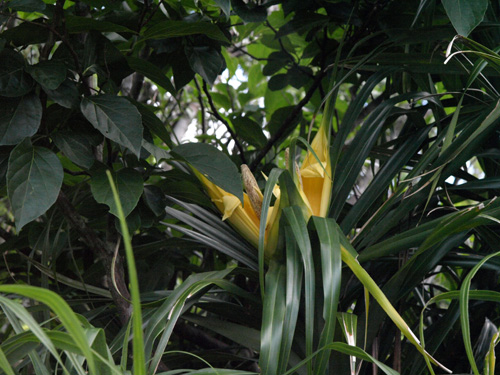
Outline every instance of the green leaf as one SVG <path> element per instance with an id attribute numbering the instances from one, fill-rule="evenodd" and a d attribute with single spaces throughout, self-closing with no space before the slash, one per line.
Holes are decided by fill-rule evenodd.
<path id="1" fill-rule="evenodd" d="M 12 145 L 17 144 L 25 138 L 34 135 L 39 128 L 42 116 L 42 106 L 38 97 L 34 94 L 30 94 L 17 99 L 0 98 L 0 145 Z"/>
<path id="2" fill-rule="evenodd" d="M 8 7 L 13 10 L 17 11 L 28 12 L 37 12 L 45 10 L 46 6 L 46 4 L 41 0 L 12 0 L 8 3 Z"/>
<path id="3" fill-rule="evenodd" d="M 290 59 L 289 55 L 284 52 L 280 51 L 278 52 L 273 52 L 269 55 L 268 60 L 266 64 L 262 70 L 262 74 L 266 76 L 271 76 L 273 75 L 282 69 L 285 68 Z"/>
<path id="4" fill-rule="evenodd" d="M 60 62 L 56 61 L 42 61 L 35 65 L 28 66 L 26 70 L 33 78 L 36 81 L 45 88 L 50 90 L 54 90 L 58 88 L 61 83 L 66 79 L 66 68 L 64 64 Z"/>
<path id="5" fill-rule="evenodd" d="M 98 20 L 97 19 L 77 16 L 66 16 L 66 27 L 69 32 L 74 33 L 87 32 L 90 30 L 94 30 L 102 32 L 114 32 L 118 33 L 123 32 L 132 33 L 136 34 L 136 32 L 124 26 L 116 24 L 111 22 Z"/>
<path id="6" fill-rule="evenodd" d="M 41 18 L 32 22 L 23 22 L 18 26 L 8 29 L 1 34 L 2 38 L 6 41 L 6 45 L 14 46 L 18 47 L 25 46 L 31 44 L 45 43 L 49 35 L 49 29 L 41 25 Z"/>
<path id="7" fill-rule="evenodd" d="M 322 275 L 324 300 L 323 313 L 323 317 L 325 322 L 318 345 L 319 348 L 327 345 L 334 336 L 335 330 L 337 311 L 339 301 L 342 269 L 339 233 L 335 229 L 332 220 L 318 217 L 313 217 L 313 222 L 318 234 L 319 242 L 320 240 Z M 319 353 L 314 366 L 317 373 L 324 373 L 327 367 L 330 353 L 326 351 Z"/>
<path id="8" fill-rule="evenodd" d="M 188 143 L 177 146 L 171 152 L 176 154 L 187 162 L 212 182 L 227 192 L 233 194 L 243 202 L 243 194 L 241 178 L 237 168 L 228 156 L 211 145 L 200 143 Z"/>
<path id="9" fill-rule="evenodd" d="M 215 4 L 219 7 L 226 16 L 228 18 L 230 15 L 231 5 L 230 0 L 214 0 Z"/>
<path id="10" fill-rule="evenodd" d="M 88 169 L 93 165 L 95 158 L 92 149 L 92 143 L 88 133 L 79 129 L 64 129 L 51 135 L 52 139 L 58 148 L 74 163 L 84 168 Z"/>
<path id="11" fill-rule="evenodd" d="M 479 375 L 479 371 L 475 360 L 471 342 L 471 338 L 469 316 L 469 298 L 471 283 L 472 279 L 483 265 L 490 259 L 500 255 L 500 251 L 495 253 L 490 254 L 485 257 L 478 263 L 473 268 L 466 276 L 460 289 L 460 321 L 462 330 L 462 334 L 467 356 L 474 374 Z M 495 218 L 494 222 L 499 222 Z"/>
<path id="12" fill-rule="evenodd" d="M 275 134 L 278 131 L 290 114 L 295 108 L 294 106 L 288 106 L 282 107 L 277 109 L 273 112 L 270 120 L 267 125 L 267 129 L 271 134 Z M 301 114 L 294 118 L 288 129 L 288 132 L 292 131 L 302 118 Z M 283 134 L 284 138 L 287 134 Z"/>
<path id="13" fill-rule="evenodd" d="M 175 95 L 176 91 L 174 87 L 169 78 L 165 75 L 163 71 L 155 65 L 143 59 L 131 56 L 126 58 L 128 65 L 137 72 L 145 76 L 160 86 L 173 95 Z"/>
<path id="14" fill-rule="evenodd" d="M 252 328 L 242 325 L 229 322 L 230 321 L 216 319 L 211 317 L 204 317 L 195 315 L 184 316 L 184 319 L 198 325 L 198 326 L 205 327 L 227 338 L 244 347 L 247 347 L 258 352 L 260 348 L 260 332 Z"/>
<path id="15" fill-rule="evenodd" d="M 119 194 L 125 216 L 128 216 L 136 206 L 143 191 L 144 184 L 141 174 L 133 169 L 129 168 L 124 168 L 117 172 L 112 172 L 113 179 Z M 97 202 L 105 204 L 109 207 L 112 214 L 118 217 L 118 210 L 114 199 L 112 190 L 109 184 L 105 168 L 99 168 L 92 173 L 92 179 L 90 183 L 91 191 L 94 197 Z"/>
<path id="16" fill-rule="evenodd" d="M 442 0 L 442 2 L 447 14 L 451 21 L 453 26 L 458 34 L 467 37 L 472 31 L 483 19 L 487 9 L 489 1 L 487 0 L 477 0 L 473 1 L 467 0 Z"/>
<path id="17" fill-rule="evenodd" d="M 306 350 L 306 355 L 311 355 L 313 351 L 314 327 L 314 315 L 315 305 L 314 301 L 315 295 L 315 269 L 313 260 L 311 244 L 307 229 L 307 225 L 301 208 L 296 205 L 283 207 L 283 213 L 289 224 L 296 241 L 302 257 L 302 261 L 304 265 L 305 291 L 305 308 Z M 308 363 L 308 373 L 312 375 L 312 363 Z"/>
<path id="18" fill-rule="evenodd" d="M 135 155 L 139 157 L 143 138 L 143 127 L 140 113 L 134 105 L 133 105 L 125 98 L 107 94 L 84 98 L 81 103 L 81 108 L 82 112 L 89 122 L 106 137 L 131 150 Z"/>
<path id="19" fill-rule="evenodd" d="M 171 159 L 171 157 L 168 151 L 160 147 L 148 142 L 144 141 L 142 145 L 144 149 L 148 152 L 156 159 L 156 163 L 160 162 L 162 160 L 166 160 Z"/>
<path id="20" fill-rule="evenodd" d="M 1 369 L 8 375 L 15 375 L 15 374 L 7 359 L 7 358 L 1 348 L 0 349 L 0 369 Z"/>
<path id="21" fill-rule="evenodd" d="M 85 333 L 77 316 L 71 309 L 67 303 L 57 294 L 49 290 L 32 286 L 22 285 L 0 285 L 0 292 L 5 293 L 13 293 L 27 297 L 43 303 L 53 310 L 56 315 L 71 336 L 74 342 L 83 353 L 89 366 L 89 373 L 96 373 L 94 357 L 86 338 Z"/>
<path id="22" fill-rule="evenodd" d="M 117 183 L 121 182 L 124 173 L 117 179 L 118 172 L 114 177 L 109 170 L 106 173 L 108 181 L 108 185 L 112 192 L 112 199 L 117 211 L 117 215 L 120 221 L 121 230 L 123 238 L 126 256 L 132 302 L 132 322 L 133 340 L 132 338 L 134 363 L 133 364 L 134 374 L 139 375 L 146 375 L 146 368 L 144 346 L 144 336 L 142 324 L 142 316 L 140 295 L 138 278 L 136 265 L 130 237 L 125 216 L 126 216 L 121 202 L 126 201 L 130 198 L 131 194 L 127 194 L 124 198 Z M 142 180 L 139 174 L 141 192 L 143 187 Z M 134 178 L 129 177 L 125 180 L 133 180 Z M 138 173 L 131 169 L 128 174 L 133 172 Z"/>
<path id="23" fill-rule="evenodd" d="M 272 76 L 270 80 L 268 82 L 268 86 L 269 90 L 274 91 L 278 91 L 284 89 L 290 83 L 289 80 L 290 76 L 286 74 L 277 74 L 273 76 Z"/>
<path id="24" fill-rule="evenodd" d="M 224 42 L 228 42 L 229 40 L 216 24 L 207 22 L 192 22 L 172 20 L 168 20 L 157 24 L 145 31 L 143 35 L 144 39 L 161 39 L 191 35 L 198 34 L 202 34 L 212 39 Z"/>
<path id="25" fill-rule="evenodd" d="M 280 357 L 281 344 L 283 332 L 283 323 L 285 316 L 285 295 L 286 267 L 275 261 L 271 261 L 266 276 L 266 292 L 264 300 L 261 334 L 261 351 L 259 361 L 259 365 L 262 370 L 262 373 L 270 375 L 277 375 L 278 363 L 277 359 Z"/>
<path id="26" fill-rule="evenodd" d="M 278 363 L 278 374 L 284 373 L 288 366 L 290 356 L 297 323 L 298 315 L 300 309 L 303 279 L 303 267 L 298 246 L 290 226 L 284 226 L 285 231 L 286 249 L 286 296 L 285 315 L 283 321 L 283 333 L 280 348 L 280 357 Z"/>
<path id="27" fill-rule="evenodd" d="M 8 195 L 16 222 L 16 227 L 19 231 L 26 224 L 37 218 L 48 210 L 56 200 L 62 184 L 63 176 L 63 170 L 60 162 L 56 155 L 48 149 L 36 146 L 32 146 L 30 139 L 27 138 L 12 150 L 9 158 L 7 176 L 7 185 Z"/>
<path id="28" fill-rule="evenodd" d="M 253 2 L 246 3 L 242 0 L 231 0 L 232 5 L 235 12 L 244 22 L 262 22 L 266 20 L 267 16 L 267 9 L 263 6 L 253 6 Z"/>
<path id="29" fill-rule="evenodd" d="M 223 270 L 210 272 L 196 273 L 190 276 L 170 294 L 168 298 L 156 309 L 147 323 L 144 336 L 146 358 L 151 358 L 149 366 L 151 373 L 156 369 L 168 343 L 175 324 L 179 318 L 183 311 L 184 306 L 187 300 L 201 291 L 211 284 L 219 282 L 231 272 L 231 267 Z M 155 351 L 153 356 L 151 354 L 155 346 Z"/>
<path id="30" fill-rule="evenodd" d="M 13 97 L 21 96 L 26 94 L 32 89 L 32 79 L 24 71 L 25 62 L 23 57 L 18 53 L 9 49 L 4 49 L 0 54 L 0 96 Z"/>
<path id="31" fill-rule="evenodd" d="M 420 342 L 406 322 L 399 313 L 393 306 L 387 297 L 377 284 L 360 264 L 349 249 L 352 246 L 347 242 L 341 239 L 341 254 L 343 262 L 348 266 L 356 277 L 370 293 L 393 322 L 407 339 L 411 343 L 415 346 L 418 351 L 430 361 L 444 370 L 450 372 L 448 369 L 438 362 L 421 346 Z M 345 238 L 341 230 L 333 220 L 334 219 L 326 219 L 331 221 L 333 226 L 335 227 L 340 236 Z"/>
<path id="32" fill-rule="evenodd" d="M 160 188 L 154 185 L 145 185 L 144 188 L 144 194 L 143 192 L 144 200 L 147 205 L 152 211 L 156 216 L 165 216 L 165 208 L 167 204 L 167 201 L 163 192 Z"/>
<path id="33" fill-rule="evenodd" d="M 250 144 L 258 148 L 261 148 L 265 146 L 267 142 L 267 139 L 262 130 L 262 127 L 256 122 L 250 118 L 245 116 L 234 116 L 231 120 L 237 134 L 244 140 Z"/>
<path id="34" fill-rule="evenodd" d="M 80 101 L 80 95 L 77 88 L 75 83 L 67 79 L 58 86 L 56 90 L 51 90 L 45 87 L 43 87 L 49 98 L 58 104 L 65 108 L 71 109 L 75 109 L 79 107 Z"/>
<path id="35" fill-rule="evenodd" d="M 167 214 L 187 224 L 196 230 L 196 232 L 183 226 L 171 224 L 167 224 L 167 226 L 185 234 L 203 245 L 208 246 L 253 269 L 257 269 L 254 249 L 240 238 L 227 223 L 221 221 L 219 217 L 208 211 L 191 204 L 186 204 L 170 197 L 175 203 L 182 206 L 193 213 L 196 217 L 179 210 L 167 206 L 165 210 Z"/>
<path id="36" fill-rule="evenodd" d="M 157 135 L 168 147 L 172 147 L 172 143 L 171 136 L 170 132 L 166 129 L 165 125 L 156 115 L 149 107 L 143 104 L 136 102 L 135 104 L 140 113 L 142 118 L 143 124 L 151 133 Z"/>
<path id="37" fill-rule="evenodd" d="M 186 55 L 189 61 L 191 68 L 203 78 L 208 84 L 213 84 L 218 75 L 221 73 L 225 65 L 224 59 L 220 53 L 212 48 L 203 46 L 201 47 L 190 47 L 185 49 Z"/>

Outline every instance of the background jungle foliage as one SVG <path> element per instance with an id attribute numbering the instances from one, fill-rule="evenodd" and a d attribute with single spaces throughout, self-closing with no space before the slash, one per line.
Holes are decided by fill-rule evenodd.
<path id="1" fill-rule="evenodd" d="M 494 374 L 500 317 L 499 298 L 500 190 L 500 78 L 500 3 L 496 0 L 286 0 L 42 0 L 0 1 L 0 250 L 0 374 L 245 374 L 260 371 L 271 374 L 426 374 L 431 371 Z M 292 201 L 280 221 L 280 255 L 269 261 L 222 219 L 188 164 L 204 170 L 213 182 L 243 194 L 238 171 L 243 163 L 250 167 L 269 204 L 273 202 L 270 184 L 279 181 L 282 187 L 295 172 L 286 169 L 285 149 L 300 163 L 322 120 L 330 126 L 333 183 L 328 217 L 304 223 Z M 432 366 L 393 322 L 399 314 L 442 367 Z M 110 171 L 127 221 L 122 220 L 106 171 Z M 197 140 L 198 147 L 178 147 L 179 143 Z"/>

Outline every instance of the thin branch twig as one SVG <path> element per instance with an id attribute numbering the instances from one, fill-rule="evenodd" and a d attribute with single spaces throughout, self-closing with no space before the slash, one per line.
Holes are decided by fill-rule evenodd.
<path id="1" fill-rule="evenodd" d="M 227 130 L 230 134 L 234 142 L 240 153 L 240 157 L 242 161 L 242 163 L 247 164 L 246 159 L 244 155 L 244 150 L 240 142 L 238 141 L 236 133 L 232 129 L 228 123 L 218 112 L 217 108 L 216 108 L 207 86 L 206 82 L 203 79 L 203 89 L 208 99 L 209 104 L 213 114 L 220 122 L 224 124 Z"/>
<path id="2" fill-rule="evenodd" d="M 205 109 L 201 93 L 201 89 L 195 76 L 194 80 L 196 87 L 198 91 L 198 99 L 200 106 L 201 118 L 202 134 L 205 135 L 206 133 L 205 111 Z M 203 139 L 202 142 L 205 142 L 205 139 Z"/>
<path id="3" fill-rule="evenodd" d="M 326 76 L 326 71 L 322 70 L 316 77 L 313 83 L 302 100 L 298 103 L 288 116 L 283 122 L 279 129 L 275 132 L 263 148 L 258 153 L 255 158 L 249 166 L 253 172 L 257 166 L 260 162 L 274 145 L 282 136 L 288 129 L 296 118 L 301 112 L 302 108 L 307 104 L 313 95 L 316 90 L 321 84 L 322 79 Z"/>

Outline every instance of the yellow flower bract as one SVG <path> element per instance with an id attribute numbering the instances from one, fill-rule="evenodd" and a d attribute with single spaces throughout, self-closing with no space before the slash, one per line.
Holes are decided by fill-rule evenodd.
<path id="1" fill-rule="evenodd" d="M 312 142 L 311 147 L 316 155 L 308 150 L 301 168 L 298 170 L 300 182 L 298 188 L 306 207 L 306 221 L 311 215 L 325 217 L 328 211 L 332 186 L 331 171 L 331 164 L 329 150 L 328 127 L 322 125 Z M 222 220 L 227 220 L 244 238 L 257 248 L 259 240 L 260 216 L 260 206 L 255 201 L 256 197 L 262 198 L 262 194 L 258 188 L 253 176 L 248 176 L 249 170 L 245 165 L 242 169 L 246 189 L 250 194 L 244 193 L 244 200 L 243 205 L 238 198 L 222 189 L 198 172 L 196 172 L 211 199 L 223 216 Z M 266 225 L 264 241 L 266 258 L 270 258 L 275 251 L 278 241 L 279 220 L 281 215 L 280 198 L 280 188 L 276 185 L 272 191 L 277 198 L 274 205 L 269 208 L 266 220 Z M 252 202 L 248 195 L 252 196 Z"/>

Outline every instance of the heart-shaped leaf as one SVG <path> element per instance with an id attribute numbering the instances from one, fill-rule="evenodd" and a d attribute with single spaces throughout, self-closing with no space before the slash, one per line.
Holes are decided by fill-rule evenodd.
<path id="1" fill-rule="evenodd" d="M 66 78 L 66 68 L 64 64 L 60 62 L 56 61 L 43 61 L 35 65 L 28 66 L 26 70 L 32 76 L 34 80 L 41 84 L 45 88 L 51 90 L 57 89 Z"/>
<path id="2" fill-rule="evenodd" d="M 243 202 L 243 194 L 241 177 L 235 165 L 227 155 L 210 145 L 202 143 L 188 143 L 177 146 L 170 153 L 178 155 L 206 177 L 212 182 L 227 192 L 233 194 Z"/>
<path id="3" fill-rule="evenodd" d="M 32 89 L 32 80 L 30 76 L 26 74 L 24 70 L 25 62 L 23 57 L 18 53 L 9 49 L 4 49 L 0 54 L 0 96 L 15 97 L 27 94 Z"/>
<path id="4" fill-rule="evenodd" d="M 7 187 L 9 200 L 10 200 L 16 223 L 16 227 L 19 231 L 26 224 L 30 222 L 46 212 L 56 200 L 62 184 L 63 178 L 63 169 L 57 156 L 51 151 L 45 148 L 37 146 L 32 146 L 30 139 L 27 138 L 13 149 L 9 158 L 7 176 Z"/>
<path id="5" fill-rule="evenodd" d="M 118 96 L 104 94 L 84 98 L 81 103 L 81 109 L 83 114 L 90 123 L 106 137 L 129 149 L 139 157 L 140 153 L 143 136 L 143 128 L 141 116 L 137 108 L 126 99 Z"/>
<path id="6" fill-rule="evenodd" d="M 467 0 L 442 0 L 442 2 L 447 14 L 451 21 L 453 26 L 458 34 L 467 37 L 472 31 L 483 19 L 487 9 L 489 1 L 487 0 L 477 0 L 473 1 Z"/>
<path id="7" fill-rule="evenodd" d="M 143 191 L 144 186 L 141 174 L 133 169 L 129 168 L 124 168 L 117 172 L 111 172 L 119 195 L 124 215 L 128 216 L 136 206 Z M 105 168 L 98 168 L 92 174 L 92 179 L 90 184 L 92 194 L 97 202 L 105 204 L 109 207 L 112 214 L 118 217 L 117 207 L 114 200 L 112 191 L 107 177 Z"/>
<path id="8" fill-rule="evenodd" d="M 38 129 L 42 118 L 42 106 L 38 97 L 34 94 L 29 94 L 19 99 L 0 98 L 0 145 L 14 145 L 20 143 L 24 138 L 33 136 Z"/>

